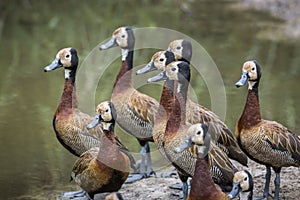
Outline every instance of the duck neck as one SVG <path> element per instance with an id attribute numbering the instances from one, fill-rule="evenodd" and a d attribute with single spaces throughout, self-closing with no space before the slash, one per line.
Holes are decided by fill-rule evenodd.
<path id="1" fill-rule="evenodd" d="M 239 196 L 240 198 L 240 200 L 252 200 L 253 198 L 253 191 L 249 191 L 245 192 L 241 192 Z"/>
<path id="2" fill-rule="evenodd" d="M 210 170 L 208 163 L 208 156 L 207 156 L 203 158 L 198 157 L 196 163 L 193 179 L 191 188 L 190 193 L 190 198 L 193 199 L 196 197 L 208 197 L 212 195 L 217 189 L 211 177 Z"/>
<path id="3" fill-rule="evenodd" d="M 174 102 L 173 94 L 174 88 L 174 81 L 170 80 L 166 80 L 163 86 L 162 94 L 160 100 L 160 107 L 156 115 L 156 121 L 159 123 L 165 122 L 167 121 L 172 110 L 172 109 Z"/>
<path id="4" fill-rule="evenodd" d="M 171 114 L 167 123 L 166 132 L 166 136 L 173 134 L 177 132 L 180 126 L 186 124 L 186 108 L 187 94 L 188 84 L 185 83 L 183 84 L 176 81 L 175 81 L 174 85 L 175 95 L 173 98 L 175 98 Z"/>
<path id="5" fill-rule="evenodd" d="M 258 87 L 253 87 L 252 89 L 248 89 L 248 93 L 246 102 L 243 113 L 239 120 L 238 125 L 239 133 L 242 128 L 248 129 L 257 124 L 261 121 L 261 117 L 258 92 Z"/>
<path id="6" fill-rule="evenodd" d="M 117 150 L 117 143 L 114 132 L 114 123 L 107 123 L 103 124 L 103 133 L 101 139 L 100 145 L 100 149 L 98 153 L 98 158 L 101 161 L 107 157 L 110 157 L 106 155 L 108 155 Z"/>
<path id="7" fill-rule="evenodd" d="M 76 92 L 75 83 L 75 78 L 76 70 L 73 70 L 65 69 L 65 82 L 63 91 L 60 103 L 57 109 L 57 113 L 64 114 L 70 114 L 74 108 L 78 108 L 78 104 Z"/>
<path id="8" fill-rule="evenodd" d="M 114 93 L 116 92 L 118 93 L 127 88 L 132 87 L 132 77 L 133 59 L 133 50 L 127 49 L 121 49 L 122 53 L 122 62 L 121 67 L 116 79 L 115 83 L 113 87 Z"/>

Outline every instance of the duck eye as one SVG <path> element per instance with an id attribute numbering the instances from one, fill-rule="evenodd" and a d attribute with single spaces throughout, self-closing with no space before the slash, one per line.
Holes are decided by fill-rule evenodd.
<path id="1" fill-rule="evenodd" d="M 173 71 L 176 71 L 176 68 L 174 67 L 170 69 Z"/>
<path id="2" fill-rule="evenodd" d="M 201 133 L 201 131 L 199 131 L 195 134 L 200 135 Z"/>
<path id="3" fill-rule="evenodd" d="M 160 63 L 161 62 L 165 60 L 162 58 L 159 59 Z"/>
<path id="4" fill-rule="evenodd" d="M 176 49 L 179 50 L 182 48 L 179 46 L 177 46 Z"/>
<path id="5" fill-rule="evenodd" d="M 121 35 L 122 38 L 125 38 L 125 35 Z"/>
<path id="6" fill-rule="evenodd" d="M 255 69 L 255 67 L 251 67 L 253 68 L 250 70 L 254 71 Z"/>
<path id="7" fill-rule="evenodd" d="M 109 109 L 106 109 L 105 112 L 109 112 Z"/>
<path id="8" fill-rule="evenodd" d="M 69 58 L 71 56 L 68 54 L 64 57 Z"/>
<path id="9" fill-rule="evenodd" d="M 246 178 L 245 176 L 244 181 L 247 181 L 247 177 Z"/>

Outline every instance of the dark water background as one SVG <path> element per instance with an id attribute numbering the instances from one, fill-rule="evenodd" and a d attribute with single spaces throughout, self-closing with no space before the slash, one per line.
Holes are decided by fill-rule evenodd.
<path id="1" fill-rule="evenodd" d="M 216 64 L 224 82 L 226 94 L 226 103 L 223 107 L 226 111 L 226 122 L 233 131 L 236 122 L 242 111 L 246 96 L 246 88 L 236 89 L 233 84 L 240 78 L 242 64 L 245 60 L 254 58 L 259 61 L 263 69 L 260 91 L 261 109 L 264 118 L 278 121 L 285 125 L 295 132 L 299 133 L 300 95 L 299 91 L 300 81 L 300 41 L 287 39 L 282 41 L 271 40 L 273 31 L 283 22 L 272 18 L 267 14 L 254 11 L 246 11 L 234 9 L 235 1 L 175 1 L 167 0 L 95 1 L 40 1 L 36 0 L 12 1 L 5 0 L 0 2 L 0 164 L 0 199 L 47 199 L 49 195 L 68 190 L 76 184 L 69 182 L 70 170 L 76 158 L 64 149 L 58 142 L 52 128 L 52 118 L 61 96 L 63 85 L 63 70 L 58 70 L 45 75 L 42 69 L 53 60 L 58 50 L 64 47 L 72 46 L 76 48 L 82 62 L 99 43 L 110 37 L 113 30 L 121 25 L 129 25 L 135 27 L 162 27 L 178 31 L 187 35 L 202 45 Z M 119 58 L 103 74 L 95 95 L 96 103 L 110 98 L 111 89 L 120 64 Z M 196 98 L 201 99 L 201 104 L 210 108 L 211 104 L 210 95 L 204 81 L 200 77 L 192 79 L 191 84 L 195 91 Z M 158 49 L 137 50 L 134 60 L 135 65 L 142 65 L 148 62 L 152 55 Z M 139 149 L 136 140 L 118 130 L 121 140 L 134 152 L 138 153 Z M 158 99 L 161 89 L 158 85 L 146 85 L 139 88 L 144 92 Z M 114 52 L 120 54 L 118 48 Z M 157 38 L 147 38 L 153 41 Z M 84 98 L 79 92 L 79 98 Z M 88 109 L 89 114 L 94 114 Z"/>

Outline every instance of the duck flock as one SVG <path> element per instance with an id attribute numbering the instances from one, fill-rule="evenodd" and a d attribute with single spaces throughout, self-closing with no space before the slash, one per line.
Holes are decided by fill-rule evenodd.
<path id="1" fill-rule="evenodd" d="M 78 61 L 77 51 L 73 48 L 66 48 L 59 50 L 53 62 L 44 68 L 45 73 L 60 68 L 65 68 L 65 81 L 62 96 L 53 119 L 53 128 L 60 143 L 70 152 L 78 157 L 72 169 L 71 178 L 81 187 L 82 191 L 65 193 L 63 198 L 76 199 L 93 199 L 96 194 L 108 192 L 114 194 L 114 199 L 123 199 L 118 191 L 124 183 L 134 182 L 150 176 L 155 173 L 152 165 L 149 142 L 154 142 L 160 152 L 175 168 L 182 183 L 183 199 L 202 200 L 232 199 L 239 195 L 240 199 L 253 199 L 253 178 L 247 170 L 238 171 L 231 159 L 235 160 L 246 167 L 248 158 L 258 163 L 266 166 L 265 187 L 261 199 L 266 199 L 269 195 L 270 180 L 272 167 L 276 175 L 274 180 L 275 190 L 274 199 L 280 200 L 280 172 L 282 167 L 300 166 L 300 139 L 287 128 L 276 122 L 262 119 L 260 109 L 258 91 L 260 79 L 262 75 L 260 64 L 255 60 L 250 60 L 243 63 L 241 79 L 236 84 L 236 88 L 248 84 L 248 94 L 244 109 L 237 123 L 234 134 L 217 115 L 205 107 L 192 101 L 189 97 L 189 84 L 191 76 L 190 63 L 192 55 L 192 46 L 190 41 L 184 39 L 172 40 L 166 50 L 155 53 L 148 64 L 143 68 L 137 71 L 135 75 L 141 75 L 151 71 L 158 70 L 158 74 L 147 81 L 150 83 L 164 80 L 160 101 L 140 92 L 133 87 L 133 74 L 132 74 L 135 39 L 133 30 L 129 27 L 120 27 L 114 31 L 110 40 L 98 48 L 102 51 L 117 46 L 121 48 L 121 67 L 114 83 L 111 99 L 100 103 L 96 109 L 96 115 L 93 117 L 80 111 L 78 107 L 75 84 Z M 129 151 L 116 136 L 114 131 L 115 123 L 128 133 L 137 139 L 141 147 L 141 162 L 138 170 L 134 159 Z M 187 181 L 190 176 L 192 178 L 190 190 Z"/>

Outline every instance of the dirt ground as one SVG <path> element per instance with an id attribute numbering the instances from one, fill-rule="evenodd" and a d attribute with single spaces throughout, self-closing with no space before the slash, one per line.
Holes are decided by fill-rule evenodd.
<path id="1" fill-rule="evenodd" d="M 162 174 L 157 171 L 157 177 L 152 177 L 130 184 L 124 184 L 120 192 L 124 199 L 133 199 L 137 200 L 152 199 L 158 200 L 159 199 L 172 199 L 176 200 L 179 199 L 178 190 L 170 189 L 169 186 L 173 185 L 180 182 L 176 174 L 173 178 L 164 178 L 158 177 Z M 293 200 L 300 199 L 300 168 L 290 167 L 288 168 L 283 168 L 281 174 L 281 188 L 280 195 L 282 200 Z M 247 169 L 250 171 L 254 178 L 254 196 L 262 196 L 265 180 L 264 178 L 265 174 L 265 167 L 254 162 L 249 159 L 249 167 L 247 168 L 243 167 L 236 163 L 236 166 L 240 169 Z M 272 195 L 274 195 L 274 186 L 273 182 L 275 175 L 272 170 L 270 193 L 272 191 Z M 172 166 L 166 171 L 172 171 Z M 267 199 L 273 199 L 271 196 Z"/>

